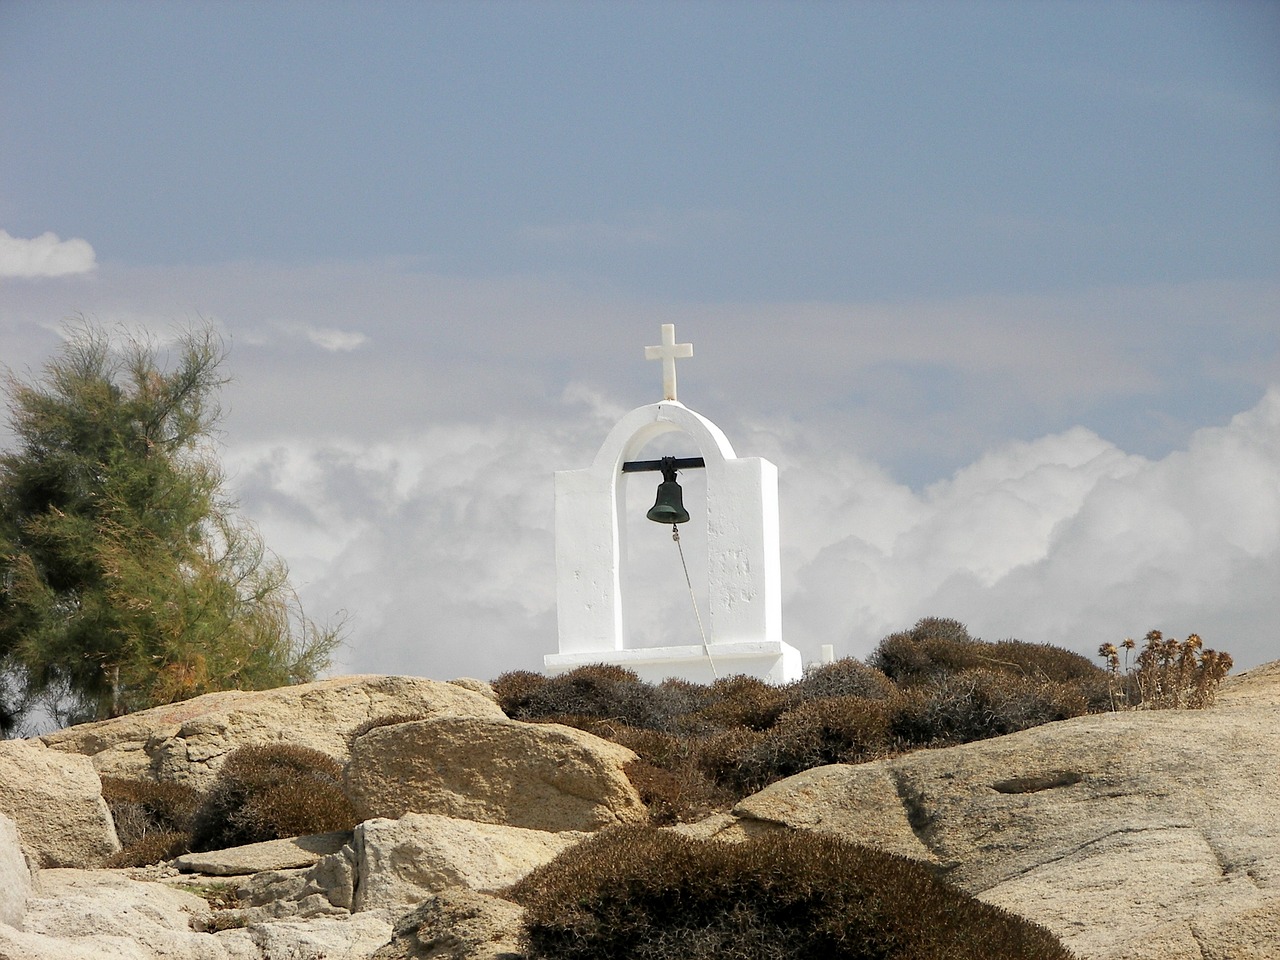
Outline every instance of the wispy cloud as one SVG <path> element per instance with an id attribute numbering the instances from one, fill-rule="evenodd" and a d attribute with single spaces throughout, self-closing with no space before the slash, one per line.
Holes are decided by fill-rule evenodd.
<path id="1" fill-rule="evenodd" d="M 290 332 L 300 333 L 310 342 L 314 345 L 329 352 L 349 352 L 358 348 L 366 343 L 368 339 L 364 334 L 359 332 L 334 329 L 294 326 Z"/>
<path id="2" fill-rule="evenodd" d="M 21 278 L 60 277 L 91 272 L 96 268 L 96 253 L 88 242 L 80 238 L 74 238 L 63 241 L 51 231 L 31 239 L 14 237 L 0 229 L 0 277 Z"/>
<path id="3" fill-rule="evenodd" d="M 263 346 L 285 340 L 304 340 L 325 351 L 332 353 L 346 353 L 356 350 L 369 342 L 369 337 L 362 332 L 289 321 L 270 321 L 264 325 L 252 328 L 240 335 L 240 341 L 248 345 Z"/>

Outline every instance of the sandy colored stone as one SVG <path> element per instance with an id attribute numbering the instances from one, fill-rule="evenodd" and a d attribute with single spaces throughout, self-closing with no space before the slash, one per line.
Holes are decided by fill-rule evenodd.
<path id="1" fill-rule="evenodd" d="M 689 823 L 678 823 L 662 828 L 670 832 L 696 840 L 716 840 L 724 842 L 742 842 L 769 833 L 788 828 L 777 822 L 736 816 L 729 813 L 717 813 L 708 816 L 702 820 Z"/>
<path id="2" fill-rule="evenodd" d="M 436 892 L 459 886 L 486 892 L 509 886 L 585 837 L 582 833 L 554 833 L 411 812 L 398 820 L 370 819 L 357 827 L 354 845 L 358 873 L 355 891 L 354 910 L 382 909 L 399 915 Z"/>
<path id="3" fill-rule="evenodd" d="M 16 824 L 10 817 L 0 814 L 0 923 L 20 928 L 25 912 L 27 899 L 32 890 L 32 878 L 22 848 Z"/>
<path id="4" fill-rule="evenodd" d="M 393 940 L 373 955 L 373 960 L 523 960 L 519 950 L 519 937 L 523 910 L 515 903 L 462 888 L 452 888 L 431 896 L 397 923 Z"/>
<path id="5" fill-rule="evenodd" d="M 490 683 L 476 678 L 464 677 L 453 679 L 447 682 L 480 695 L 498 704 L 498 695 Z"/>
<path id="6" fill-rule="evenodd" d="M 120 848 L 113 821 L 102 795 L 100 778 L 87 758 L 69 755 L 47 748 L 37 741 L 0 741 L 0 811 L 16 823 L 23 849 L 33 864 L 42 867 L 90 867 L 99 865 Z"/>
<path id="7" fill-rule="evenodd" d="M 491 698 L 454 684 L 413 677 L 367 675 L 344 677 L 264 691 L 222 691 L 112 719 L 71 727 L 42 737 L 44 743 L 55 750 L 92 757 L 100 774 L 128 778 L 153 778 L 187 783 L 198 789 L 208 788 L 229 752 L 242 745 L 280 742 L 316 749 L 345 763 L 351 738 L 364 725 L 387 716 L 454 716 L 503 718 L 502 711 Z"/>
<path id="8" fill-rule="evenodd" d="M 818 768 L 774 784 L 734 808 L 740 817 L 836 834 L 934 863 L 961 889 L 1046 925 L 1085 960 L 1200 960 L 1207 958 L 1280 956 L 1280 682 L 1280 672 L 1270 666 L 1225 685 L 1215 706 L 1202 711 L 1139 711 L 1083 717 L 959 747 L 922 751 L 865 765 Z"/>
<path id="9" fill-rule="evenodd" d="M 312 866 L 326 856 L 338 853 L 352 838 L 350 830 L 331 833 L 260 842 L 209 852 L 184 854 L 175 859 L 175 866 L 182 871 L 218 876 L 246 875 L 265 871 L 293 869 Z"/>
<path id="10" fill-rule="evenodd" d="M 211 936 L 194 931 L 191 923 L 205 921 L 211 912 L 208 903 L 199 896 L 158 883 L 134 880 L 111 871 L 95 870 L 51 869 L 39 872 L 35 891 L 30 899 L 23 932 L 29 936 L 28 948 L 38 957 L 120 957 L 174 960 L 226 960 L 228 955 Z M 86 945 L 102 952 L 85 951 Z"/>
<path id="11" fill-rule="evenodd" d="M 222 931 L 211 938 L 232 957 L 252 957 L 256 960 L 367 960 L 392 939 L 392 926 L 382 918 L 371 914 L 362 914 L 348 917 L 320 917 L 304 920 L 276 920 L 250 924 L 247 928 Z"/>
<path id="12" fill-rule="evenodd" d="M 647 820 L 647 811 L 622 768 L 636 756 L 632 751 L 577 729 L 555 724 L 531 724 L 511 720 L 474 717 L 444 717 L 375 728 L 356 740 L 346 772 L 347 793 L 361 821 L 378 817 L 398 819 L 411 811 L 547 831 L 594 830 L 609 825 Z"/>
<path id="13" fill-rule="evenodd" d="M 813 768 L 770 786 L 735 805 L 733 814 L 746 822 L 782 824 L 789 827 L 831 833 L 882 848 L 896 854 L 932 864 L 938 864 L 937 856 L 912 828 L 908 812 L 899 796 L 897 782 L 890 768 L 883 764 L 865 764 L 856 766 L 836 765 Z"/>

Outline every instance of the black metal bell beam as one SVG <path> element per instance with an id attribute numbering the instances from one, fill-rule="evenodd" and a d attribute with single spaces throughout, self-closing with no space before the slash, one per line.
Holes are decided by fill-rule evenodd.
<path id="1" fill-rule="evenodd" d="M 662 470 L 664 480 L 659 484 L 654 505 L 646 514 L 649 520 L 662 524 L 680 524 L 688 521 L 690 517 L 682 502 L 682 488 L 676 479 L 677 469 L 684 467 L 705 467 L 704 458 L 685 458 L 665 457 L 657 461 L 639 461 L 624 463 L 622 468 L 625 473 L 646 470 Z"/>

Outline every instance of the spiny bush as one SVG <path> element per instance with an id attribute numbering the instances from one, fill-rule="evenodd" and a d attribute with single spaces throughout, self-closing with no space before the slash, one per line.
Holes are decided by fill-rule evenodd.
<path id="1" fill-rule="evenodd" d="M 638 759 L 626 765 L 625 772 L 648 809 L 651 823 L 668 824 L 697 820 L 733 804 L 739 797 L 716 783 L 702 768 L 700 762 L 701 738 L 677 735 L 582 717 L 563 717 L 558 720 L 617 743 L 635 752 Z"/>
<path id="2" fill-rule="evenodd" d="M 1109 705 L 1109 684 L 1106 672 L 1081 655 L 1053 645 L 1031 643 L 1011 639 L 989 644 L 971 636 L 963 624 L 952 619 L 924 618 L 911 629 L 884 637 L 867 662 L 880 670 L 901 688 L 934 683 L 947 677 L 978 669 L 1005 674 L 1031 682 L 1073 686 L 1083 696 L 1089 710 L 1104 710 Z"/>
<path id="3" fill-rule="evenodd" d="M 1216 697 L 1217 687 L 1230 671 L 1234 663 L 1230 655 L 1203 647 L 1202 638 L 1193 632 L 1181 643 L 1173 637 L 1166 638 L 1160 630 L 1150 630 L 1144 639 L 1144 645 L 1131 668 L 1128 657 L 1137 644 L 1127 637 L 1120 646 L 1125 652 L 1125 673 L 1120 676 L 1120 654 L 1115 644 L 1105 643 L 1098 650 L 1104 660 L 1113 679 L 1120 678 L 1119 704 L 1150 709 L 1201 708 L 1211 705 Z"/>
<path id="4" fill-rule="evenodd" d="M 111 777 L 102 777 L 102 793 L 113 818 L 122 849 L 109 859 L 107 867 L 142 866 L 166 860 L 187 852 L 189 832 L 199 800 L 197 792 L 184 784 Z"/>
<path id="5" fill-rule="evenodd" d="M 948 618 L 924 618 L 910 630 L 886 636 L 865 664 L 849 657 L 810 671 L 800 680 L 780 687 L 746 676 L 725 677 L 707 686 L 674 679 L 652 686 L 622 667 L 595 664 L 551 679 L 522 670 L 502 675 L 493 683 L 505 712 L 519 720 L 566 723 L 632 748 L 640 757 L 629 773 L 659 823 L 696 818 L 718 803 L 725 805 L 780 779 L 821 764 L 861 762 L 919 748 L 966 743 L 1112 707 L 1115 677 L 1078 654 L 1055 646 L 1012 640 L 987 643 L 970 636 L 964 624 Z M 1230 658 L 1207 650 L 1197 658 L 1158 639 L 1132 679 L 1130 702 L 1154 705 L 1180 691 L 1186 703 L 1203 704 L 1230 666 Z"/>
<path id="6" fill-rule="evenodd" d="M 350 829 L 355 825 L 355 814 L 342 789 L 342 768 L 332 757 L 315 750 L 287 744 L 263 744 L 240 747 L 230 754 L 195 815 L 191 841 L 193 851 L 205 851 L 269 840 Z"/>
<path id="7" fill-rule="evenodd" d="M 781 689 L 758 678 L 742 675 L 717 679 L 707 690 L 707 704 L 692 717 L 693 725 L 709 730 L 739 727 L 755 730 L 762 730 L 772 726 L 788 705 Z"/>
<path id="8" fill-rule="evenodd" d="M 814 767 L 836 763 L 858 763 L 890 753 L 890 701 L 854 696 L 842 696 L 807 701 L 784 715 L 773 728 L 756 736 L 722 740 L 713 748 L 718 756 L 709 764 L 710 772 L 720 785 L 742 796 L 755 792 L 770 783 Z"/>
<path id="9" fill-rule="evenodd" d="M 856 697 L 868 699 L 886 699 L 895 692 L 895 685 L 882 671 L 851 657 L 847 657 L 811 669 L 800 679 L 786 686 L 783 690 L 789 708 L 805 702 L 829 697 Z"/>
<path id="10" fill-rule="evenodd" d="M 970 636 L 965 625 L 953 619 L 925 618 L 918 621 L 911 630 L 898 632 L 885 637 L 867 659 L 868 664 L 882 672 L 897 685 L 904 686 L 927 681 L 941 675 L 981 666 L 982 646 Z"/>
<path id="11" fill-rule="evenodd" d="M 507 894 L 526 908 L 523 933 L 528 960 L 670 960 L 761 960 L 897 958 L 923 960 L 1067 960 L 1073 956 L 1044 928 L 966 895 L 935 878 L 923 864 L 809 831 L 772 834 L 738 844 L 696 840 L 652 828 L 623 827 L 601 833 L 566 851 L 516 884 Z"/>
<path id="12" fill-rule="evenodd" d="M 615 665 L 595 664 L 581 667 L 534 684 L 525 678 L 506 675 L 494 684 L 501 705 L 510 718 L 524 720 L 540 720 L 552 716 L 582 716 L 614 720 L 633 726 L 654 729 L 669 729 L 680 715 L 680 692 L 672 688 L 655 687 L 642 681 L 633 671 Z"/>
<path id="13" fill-rule="evenodd" d="M 1078 688 L 1070 684 L 1031 679 L 988 668 L 974 668 L 940 676 L 928 683 L 918 684 L 901 691 L 892 704 L 888 730 L 901 747 L 947 746 L 1004 735 L 1047 723 L 1089 713 L 1089 704 Z"/>
<path id="14" fill-rule="evenodd" d="M 506 672 L 497 677 L 491 684 L 500 706 L 508 716 L 523 719 L 531 709 L 530 698 L 536 690 L 549 680 L 545 675 L 525 670 Z"/>

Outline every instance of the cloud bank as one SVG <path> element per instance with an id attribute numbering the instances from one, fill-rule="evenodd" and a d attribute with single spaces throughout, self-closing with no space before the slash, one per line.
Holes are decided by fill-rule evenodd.
<path id="1" fill-rule="evenodd" d="M 1245 665 L 1280 656 L 1274 625 L 1280 616 L 1280 387 L 1227 425 L 1199 430 L 1187 447 L 1155 461 L 1127 453 L 1083 428 L 1000 446 L 946 480 L 916 492 L 811 427 L 774 422 L 732 439 L 740 455 L 763 454 L 780 465 L 783 512 L 784 631 L 808 661 L 817 658 L 820 644 L 833 643 L 839 655 L 865 656 L 882 636 L 929 615 L 957 617 L 977 636 L 1055 643 L 1092 656 L 1100 643 L 1158 628 L 1177 635 L 1195 631 Z M 604 402 L 584 411 L 580 396 L 558 421 L 504 420 L 477 426 L 458 424 L 409 433 L 396 442 L 267 444 L 231 451 L 242 503 L 276 549 L 289 558 L 312 612 L 346 608 L 355 618 L 345 665 L 363 670 L 490 678 L 505 669 L 539 668 L 542 655 L 556 650 L 551 471 L 586 464 L 621 409 Z M 682 579 L 655 587 L 642 571 L 624 584 L 638 620 L 667 638 L 695 630 Z"/>
<path id="2" fill-rule="evenodd" d="M 33 239 L 17 238 L 0 229 L 0 277 L 19 278 L 60 277 L 91 272 L 96 268 L 95 252 L 88 242 L 78 237 L 62 241 L 54 232 L 47 232 Z"/>

